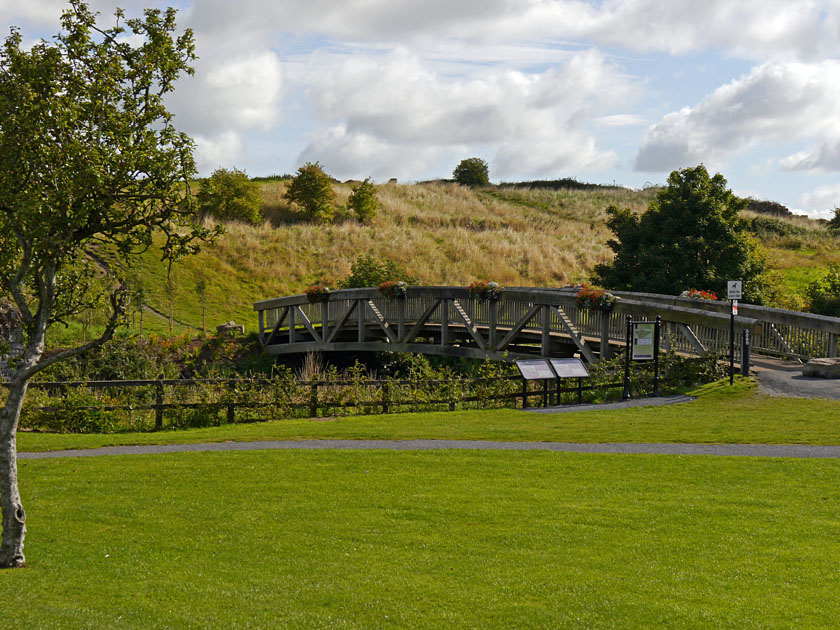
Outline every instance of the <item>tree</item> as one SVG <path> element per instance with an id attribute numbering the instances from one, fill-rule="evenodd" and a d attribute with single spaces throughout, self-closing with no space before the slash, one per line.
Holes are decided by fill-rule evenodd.
<path id="1" fill-rule="evenodd" d="M 480 186 L 489 184 L 489 170 L 487 162 L 479 158 L 474 157 L 462 160 L 458 165 L 453 172 L 453 177 L 458 184 L 469 186 Z"/>
<path id="2" fill-rule="evenodd" d="M 766 262 L 757 249 L 757 244 L 746 232 L 744 223 L 738 216 L 745 203 L 737 198 L 726 187 L 726 181 L 720 173 L 710 178 L 704 165 L 671 172 L 667 187 L 659 191 L 644 215 L 638 217 L 631 210 L 609 206 L 607 226 L 617 238 L 608 242 L 608 246 L 616 253 L 613 262 L 595 266 L 596 281 L 610 288 L 677 295 L 687 289 L 712 290 L 725 295 L 726 280 L 741 279 L 744 284 L 744 300 L 761 303 L 767 290 Z"/>
<path id="3" fill-rule="evenodd" d="M 379 204 L 378 202 L 376 189 L 370 178 L 366 178 L 365 180 L 353 188 L 348 200 L 348 205 L 356 215 L 360 222 L 365 223 L 369 223 L 375 215 Z"/>
<path id="4" fill-rule="evenodd" d="M 827 227 L 829 231 L 835 234 L 840 235 L 840 208 L 835 208 L 833 216 L 827 223 Z"/>
<path id="5" fill-rule="evenodd" d="M 334 216 L 335 195 L 331 185 L 331 179 L 324 171 L 320 164 L 316 163 L 307 163 L 299 169 L 286 191 L 284 197 L 292 203 L 296 203 L 303 207 L 304 213 L 309 220 L 326 223 L 331 223 Z"/>
<path id="6" fill-rule="evenodd" d="M 169 262 L 198 250 L 199 243 L 219 233 L 194 225 L 195 210 L 188 184 L 195 171 L 190 137 L 176 130 L 163 100 L 181 73 L 192 73 L 191 62 L 195 59 L 192 33 L 188 30 L 176 37 L 175 10 L 146 10 L 143 17 L 124 21 L 123 11 L 117 10 L 113 27 L 100 29 L 96 17 L 81 0 L 71 0 L 69 9 L 63 13 L 61 30 L 52 43 L 40 41 L 27 50 L 15 28 L 0 49 L 0 293 L 10 296 L 22 320 L 23 350 L 10 359 L 8 398 L 0 411 L 0 508 L 3 520 L 0 567 L 22 567 L 26 519 L 17 484 L 16 431 L 29 380 L 40 370 L 105 343 L 124 320 L 127 291 L 124 280 L 137 253 L 151 246 L 156 232 Z M 51 327 L 94 305 L 104 292 L 110 313 L 102 335 L 79 346 L 44 356 L 46 338 Z M 103 271 L 88 254 L 96 247 L 108 251 L 110 263 Z"/>
<path id="7" fill-rule="evenodd" d="M 251 180 L 244 171 L 236 169 L 229 170 L 222 168 L 217 168 L 209 178 L 201 182 L 198 197 L 199 210 L 203 216 L 211 216 L 222 221 L 238 221 L 246 223 L 257 224 L 261 223 L 263 219 L 262 210 L 262 201 L 259 191 L 259 185 Z"/>
<path id="8" fill-rule="evenodd" d="M 341 288 L 352 288 L 375 287 L 388 280 L 405 282 L 410 285 L 419 283 L 418 278 L 408 273 L 396 262 L 386 258 L 379 261 L 369 254 L 357 257 L 352 264 L 350 275 L 338 282 Z"/>

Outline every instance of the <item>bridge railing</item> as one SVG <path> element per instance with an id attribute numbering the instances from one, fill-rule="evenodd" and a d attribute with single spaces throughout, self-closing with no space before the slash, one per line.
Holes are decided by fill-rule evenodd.
<path id="1" fill-rule="evenodd" d="M 708 302 L 662 295 L 619 292 L 620 299 L 609 313 L 578 308 L 573 289 L 506 288 L 498 301 L 479 300 L 463 287 L 409 287 L 406 300 L 388 300 L 374 289 L 350 289 L 331 292 L 325 302 L 310 303 L 304 294 L 256 302 L 261 340 L 270 352 L 280 353 L 319 350 L 379 350 L 412 351 L 507 359 L 533 354 L 550 355 L 560 339 L 575 343 L 588 361 L 594 358 L 593 352 L 609 353 L 610 345 L 624 343 L 626 314 L 637 320 L 661 316 L 666 330 L 664 343 L 684 352 L 701 354 L 708 351 L 725 353 L 729 343 L 729 304 Z M 800 357 L 837 356 L 840 333 L 840 319 L 743 304 L 735 319 L 737 331 L 750 330 L 753 352 Z M 440 346 L 436 349 L 429 347 L 430 340 Z"/>

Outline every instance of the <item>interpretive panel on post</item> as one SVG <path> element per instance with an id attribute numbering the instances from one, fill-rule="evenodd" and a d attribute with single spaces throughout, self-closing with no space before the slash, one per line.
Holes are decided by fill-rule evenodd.
<path id="1" fill-rule="evenodd" d="M 590 375 L 587 368 L 581 359 L 577 358 L 567 358 L 559 359 L 555 358 L 550 360 L 551 365 L 556 373 L 558 378 L 566 378 L 589 377 Z"/>
<path id="2" fill-rule="evenodd" d="M 643 323 L 633 323 L 633 337 L 632 360 L 650 360 L 654 358 L 655 338 L 656 329 L 654 323 L 641 322 Z"/>
<path id="3" fill-rule="evenodd" d="M 523 378 L 527 380 L 556 379 L 556 375 L 546 359 L 528 359 L 526 360 L 517 360 L 516 364 Z"/>

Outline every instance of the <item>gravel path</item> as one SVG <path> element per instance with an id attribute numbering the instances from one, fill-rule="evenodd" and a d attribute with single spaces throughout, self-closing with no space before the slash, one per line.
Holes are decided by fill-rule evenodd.
<path id="1" fill-rule="evenodd" d="M 18 459 L 30 459 L 149 454 L 210 451 L 246 451 L 275 449 L 280 450 L 387 450 L 400 451 L 441 450 L 467 450 L 548 451 L 576 453 L 693 455 L 799 458 L 840 458 L 840 446 L 739 444 L 672 444 L 650 443 L 591 443 L 515 442 L 464 440 L 295 440 L 287 441 L 236 442 L 166 445 L 123 446 L 81 450 L 70 450 L 35 453 L 19 453 Z"/>
<path id="2" fill-rule="evenodd" d="M 826 398 L 840 400 L 840 379 L 827 379 L 816 377 L 806 377 L 801 374 L 802 364 L 795 361 L 788 361 L 780 359 L 759 356 L 752 359 L 752 368 L 760 387 L 761 392 L 769 395 L 804 398 Z"/>

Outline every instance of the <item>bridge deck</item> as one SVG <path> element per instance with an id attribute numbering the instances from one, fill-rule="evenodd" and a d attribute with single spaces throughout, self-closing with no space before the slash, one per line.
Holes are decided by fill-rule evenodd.
<path id="1" fill-rule="evenodd" d="M 475 299 L 464 287 L 409 287 L 406 299 L 387 300 L 374 289 L 351 289 L 331 292 L 324 302 L 309 303 L 304 294 L 257 302 L 260 338 L 267 352 L 274 354 L 344 351 L 400 351 L 507 360 L 528 356 L 567 356 L 576 352 L 589 362 L 610 354 L 612 346 L 624 343 L 626 315 L 637 321 L 662 317 L 664 328 L 663 347 L 673 346 L 677 351 L 701 354 L 709 351 L 721 353 L 728 349 L 730 320 L 727 303 L 717 304 L 669 296 L 623 293 L 611 313 L 579 309 L 572 290 L 518 288 L 505 290 L 498 302 Z M 751 332 L 753 352 L 800 357 L 837 356 L 840 336 L 840 319 L 744 305 L 735 320 L 737 334 L 745 330 Z"/>

